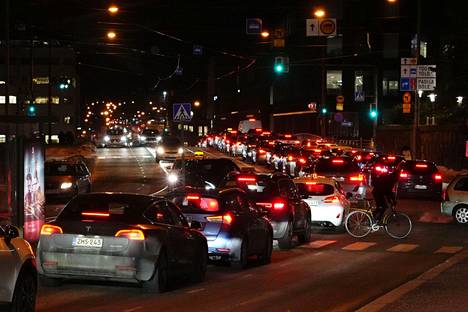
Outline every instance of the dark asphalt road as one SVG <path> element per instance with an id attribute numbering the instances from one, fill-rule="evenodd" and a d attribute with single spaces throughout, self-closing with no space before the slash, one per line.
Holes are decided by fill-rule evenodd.
<path id="1" fill-rule="evenodd" d="M 412 234 L 402 242 L 392 239 L 383 232 L 374 233 L 362 240 L 356 240 L 346 234 L 326 233 L 315 233 L 310 244 L 297 247 L 289 251 L 274 250 L 272 264 L 262 267 L 255 266 L 243 271 L 228 267 L 209 266 L 206 281 L 200 284 L 177 284 L 171 292 L 158 295 L 144 294 L 138 286 L 106 283 L 80 282 L 69 282 L 57 288 L 40 288 L 38 300 L 38 311 L 193 311 L 353 311 L 441 263 L 468 246 L 468 228 L 455 225 L 449 219 L 440 217 L 437 203 L 422 201 L 406 200 L 400 202 L 398 209 L 409 213 L 416 222 Z M 98 160 L 96 165 L 94 191 L 128 191 L 149 194 L 164 188 L 165 173 L 153 160 L 145 148 L 128 149 L 103 149 L 98 151 Z"/>

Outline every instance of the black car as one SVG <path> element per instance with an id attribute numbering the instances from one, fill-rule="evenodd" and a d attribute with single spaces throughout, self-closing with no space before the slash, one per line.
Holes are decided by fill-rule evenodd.
<path id="1" fill-rule="evenodd" d="M 372 159 L 364 166 L 363 171 L 367 176 L 370 185 L 374 179 L 381 174 L 391 174 L 397 170 L 400 164 L 406 160 L 402 156 L 396 155 L 381 155 Z"/>
<path id="2" fill-rule="evenodd" d="M 239 172 L 242 170 L 231 159 L 225 158 L 210 159 L 195 159 L 185 160 L 185 186 L 202 187 L 209 189 L 213 189 L 223 187 L 228 179 L 230 174 L 234 172 Z M 168 176 L 169 183 L 174 187 L 181 186 L 183 183 L 182 178 L 182 160 L 177 160 Z"/>
<path id="3" fill-rule="evenodd" d="M 53 199 L 60 198 L 69 199 L 78 194 L 87 193 L 91 191 L 92 185 L 90 172 L 84 161 L 74 158 L 66 160 L 54 160 L 45 162 L 45 193 L 47 199 Z"/>
<path id="4" fill-rule="evenodd" d="M 398 169 L 399 171 L 398 196 L 430 197 L 439 200 L 442 198 L 442 183 L 443 181 L 442 176 L 439 172 L 435 163 L 427 161 L 405 161 L 399 165 Z"/>
<path id="5" fill-rule="evenodd" d="M 270 262 L 272 250 L 273 236 L 273 229 L 269 222 L 253 202 L 249 201 L 247 194 L 238 188 L 230 188 L 209 192 L 204 189 L 186 187 L 176 190 L 167 196 L 179 207 L 192 225 L 196 223 L 208 240 L 208 254 L 210 259 L 238 264 L 242 268 L 246 268 L 249 256 L 256 256 L 261 263 L 265 264 Z"/>
<path id="6" fill-rule="evenodd" d="M 269 174 L 245 174 L 241 173 L 235 177 L 230 183 L 234 184 L 246 191 L 250 200 L 254 201 L 258 208 L 265 210 L 273 228 L 273 238 L 278 241 L 278 244 L 281 249 L 288 249 L 292 247 L 293 236 L 297 235 L 300 243 L 305 243 L 310 241 L 311 237 L 311 211 L 309 207 L 301 198 L 295 184 L 289 176 L 281 173 Z"/>
<path id="7" fill-rule="evenodd" d="M 205 275 L 207 262 L 207 243 L 205 237 L 196 229 L 191 228 L 178 207 L 164 198 L 133 194 L 105 193 L 94 193 L 77 196 L 66 205 L 55 221 L 42 227 L 40 239 L 37 249 L 37 266 L 41 282 L 50 286 L 56 285 L 63 279 L 88 279 L 135 283 L 141 284 L 149 291 L 165 291 L 171 280 L 177 276 L 189 276 L 195 281 L 202 281 Z"/>

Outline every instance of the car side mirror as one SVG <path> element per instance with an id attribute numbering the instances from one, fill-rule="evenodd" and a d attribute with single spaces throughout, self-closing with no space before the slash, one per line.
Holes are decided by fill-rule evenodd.
<path id="1" fill-rule="evenodd" d="M 202 228 L 202 224 L 198 221 L 192 220 L 190 226 L 191 229 L 197 230 L 201 230 Z"/>
<path id="2" fill-rule="evenodd" d="M 6 225 L 2 227 L 2 231 L 0 231 L 0 235 L 2 234 L 1 232 L 3 232 L 3 236 L 7 244 L 12 240 L 15 238 L 19 237 L 19 232 L 18 228 L 12 225 Z"/>
<path id="3" fill-rule="evenodd" d="M 352 198 L 353 196 L 353 194 L 349 192 L 347 193 L 346 194 L 346 199 L 348 199 L 348 200 Z"/>

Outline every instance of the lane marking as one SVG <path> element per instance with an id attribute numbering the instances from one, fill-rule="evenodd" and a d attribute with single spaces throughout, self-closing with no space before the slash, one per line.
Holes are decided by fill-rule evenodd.
<path id="1" fill-rule="evenodd" d="M 336 243 L 337 241 L 335 240 L 315 240 L 317 241 L 313 241 L 306 245 L 300 247 L 305 248 L 317 249 Z"/>
<path id="2" fill-rule="evenodd" d="M 468 258 L 468 249 L 462 252 L 454 255 L 449 258 L 445 261 L 423 273 L 416 278 L 405 283 L 371 302 L 357 310 L 357 312 L 376 312 L 381 310 L 387 305 L 392 303 L 396 301 L 402 297 L 406 294 L 414 290 L 422 285 L 427 282 L 434 279 L 442 273 L 458 263 Z"/>
<path id="3" fill-rule="evenodd" d="M 433 252 L 436 254 L 455 254 L 463 250 L 463 247 L 459 246 L 444 246 Z"/>
<path id="4" fill-rule="evenodd" d="M 205 290 L 205 288 L 198 288 L 200 289 L 195 289 L 185 292 L 188 294 L 192 294 L 201 292 Z"/>
<path id="5" fill-rule="evenodd" d="M 165 186 L 164 188 L 158 191 L 151 194 L 150 195 L 152 196 L 157 195 L 163 192 L 167 189 L 168 189 L 168 186 Z"/>
<path id="6" fill-rule="evenodd" d="M 394 252 L 410 252 L 420 246 L 416 244 L 399 244 L 387 249 L 387 251 Z"/>
<path id="7" fill-rule="evenodd" d="M 342 250 L 351 251 L 360 251 L 365 250 L 377 244 L 374 242 L 357 242 L 348 245 L 342 248 Z"/>
<path id="8" fill-rule="evenodd" d="M 143 309 L 143 307 L 141 306 L 135 306 L 137 307 L 127 309 L 122 311 L 126 312 L 131 312 Z"/>

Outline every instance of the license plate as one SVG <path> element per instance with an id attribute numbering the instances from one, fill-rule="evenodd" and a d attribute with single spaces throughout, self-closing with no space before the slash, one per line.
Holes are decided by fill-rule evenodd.
<path id="1" fill-rule="evenodd" d="M 73 240 L 73 246 L 76 247 L 95 248 L 102 248 L 103 244 L 103 240 L 98 238 L 94 238 L 78 237 Z"/>
<path id="2" fill-rule="evenodd" d="M 422 190 L 426 190 L 427 188 L 427 186 L 425 185 L 415 185 L 415 189 Z"/>
<path id="3" fill-rule="evenodd" d="M 311 206 L 318 206 L 319 202 L 317 200 L 313 200 L 308 202 Z"/>

